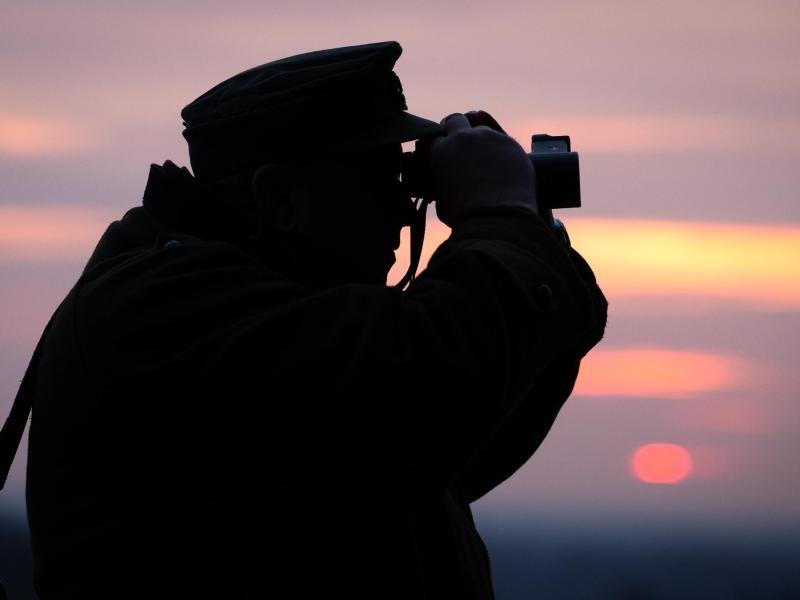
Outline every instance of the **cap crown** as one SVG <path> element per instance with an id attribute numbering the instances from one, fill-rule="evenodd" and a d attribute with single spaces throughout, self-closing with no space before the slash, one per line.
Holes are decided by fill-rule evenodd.
<path id="1" fill-rule="evenodd" d="M 218 84 L 186 106 L 181 113 L 186 128 L 183 133 L 189 144 L 190 156 L 195 175 L 206 180 L 252 169 L 266 162 L 285 160 L 308 154 L 343 149 L 368 148 L 375 145 L 415 139 L 439 129 L 438 124 L 404 113 L 407 107 L 400 80 L 392 70 L 403 49 L 396 40 L 310 52 L 280 59 L 244 71 Z"/>
<path id="2" fill-rule="evenodd" d="M 395 40 L 305 53 L 280 59 L 249 69 L 222 82 L 210 89 L 184 108 L 181 115 L 186 125 L 191 127 L 221 119 L 229 118 L 295 102 L 302 98 L 318 96 L 326 91 L 333 92 L 349 84 L 377 84 L 376 79 L 392 74 L 392 68 L 403 51 Z M 396 98 L 405 109 L 405 102 L 397 79 Z"/>

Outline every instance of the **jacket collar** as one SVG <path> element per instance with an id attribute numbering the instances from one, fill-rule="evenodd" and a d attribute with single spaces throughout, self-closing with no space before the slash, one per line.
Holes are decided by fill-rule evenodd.
<path id="1" fill-rule="evenodd" d="M 208 240 L 226 241 L 255 256 L 258 260 L 289 279 L 315 288 L 324 288 L 350 281 L 364 281 L 359 275 L 347 271 L 348 258 L 338 255 L 335 248 L 324 248 L 307 239 L 290 232 L 268 227 L 261 222 L 256 204 L 249 195 L 233 189 L 204 183 L 198 180 L 184 167 L 179 167 L 170 160 L 161 165 L 151 165 L 142 205 L 131 209 L 119 220 L 109 225 L 83 271 L 88 271 L 104 261 L 138 248 L 151 248 L 161 240 L 187 235 Z"/>
<path id="2" fill-rule="evenodd" d="M 143 207 L 155 218 L 171 229 L 206 239 L 220 239 L 232 241 L 242 240 L 258 235 L 259 217 L 256 204 L 248 190 L 243 191 L 237 188 L 199 181 L 184 167 L 179 167 L 171 161 L 167 161 L 162 165 L 152 164 L 143 197 Z"/>
<path id="3" fill-rule="evenodd" d="M 163 236 L 169 234 L 197 237 L 203 239 L 228 241 L 246 247 L 246 238 L 255 236 L 258 220 L 253 207 L 249 205 L 239 192 L 198 182 L 185 167 L 179 167 L 171 161 L 167 161 L 162 165 L 151 164 L 141 206 L 129 209 L 120 220 L 112 222 L 101 238 L 84 270 L 89 270 L 101 262 L 137 248 L 152 247 Z"/>

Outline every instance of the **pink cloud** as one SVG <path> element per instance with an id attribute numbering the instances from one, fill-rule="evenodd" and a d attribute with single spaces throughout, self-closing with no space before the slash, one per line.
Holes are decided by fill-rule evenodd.
<path id="1" fill-rule="evenodd" d="M 70 154 L 76 152 L 83 152 L 94 149 L 96 142 L 94 134 L 81 124 L 67 120 L 57 118 L 18 114 L 0 113 L 0 154 L 4 154 L 35 158 Z"/>
<path id="2" fill-rule="evenodd" d="M 89 256 L 94 246 L 107 226 L 116 215 L 107 209 L 96 209 L 85 207 L 55 206 L 44 206 L 0 205 L 0 262 L 48 262 L 85 261 Z"/>
<path id="3" fill-rule="evenodd" d="M 774 403 L 767 402 L 764 398 L 744 398 L 734 396 L 718 398 L 706 398 L 700 403 L 687 403 L 681 406 L 675 416 L 678 423 L 684 428 L 688 430 L 741 435 L 762 435 L 770 433 L 779 427 L 780 416 Z"/>
<path id="4" fill-rule="evenodd" d="M 746 147 L 758 148 L 768 139 L 771 151 L 800 150 L 800 123 L 795 119 L 753 119 L 717 116 L 704 114 L 666 115 L 544 115 L 534 118 L 512 121 L 508 124 L 507 132 L 521 143 L 526 150 L 530 152 L 530 137 L 532 133 L 548 133 L 552 135 L 570 134 L 574 151 L 586 153 L 613 153 L 631 154 L 651 152 L 683 152 L 694 151 L 709 152 L 730 151 Z"/>

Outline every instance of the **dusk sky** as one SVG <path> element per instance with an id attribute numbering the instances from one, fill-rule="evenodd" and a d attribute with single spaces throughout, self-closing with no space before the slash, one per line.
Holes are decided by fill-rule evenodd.
<path id="1" fill-rule="evenodd" d="M 781 2 L 387 2 L 73 2 L 4 2 L 0 27 L 0 305 L 0 420 L 5 418 L 34 347 L 49 316 L 71 286 L 106 225 L 140 202 L 150 164 L 170 160 L 189 166 L 179 113 L 182 107 L 223 79 L 259 64 L 301 51 L 397 39 L 405 50 L 396 66 L 411 112 L 437 121 L 449 113 L 486 109 L 528 150 L 532 133 L 569 134 L 581 160 L 582 208 L 555 211 L 567 226 L 574 247 L 590 262 L 610 303 L 607 336 L 584 360 L 576 388 L 539 451 L 518 473 L 475 505 L 476 514 L 525 518 L 538 516 L 704 520 L 734 527 L 763 524 L 800 527 L 800 205 L 800 2 Z M 21 452 L 0 500 L 0 520 L 23 511 L 25 452 Z M 426 257 L 449 232 L 431 217 Z M 398 280 L 406 261 L 404 245 L 391 279 Z"/>

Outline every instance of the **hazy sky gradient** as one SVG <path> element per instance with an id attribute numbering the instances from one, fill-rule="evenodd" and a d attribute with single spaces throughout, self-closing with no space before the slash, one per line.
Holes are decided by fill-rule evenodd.
<path id="1" fill-rule="evenodd" d="M 539 452 L 523 469 L 478 504 L 477 510 L 515 515 L 651 515 L 656 518 L 715 519 L 735 523 L 770 521 L 800 525 L 799 409 L 800 301 L 800 46 L 797 34 L 800 6 L 797 2 L 495 2 L 229 2 L 6 2 L 0 26 L 0 304 L 4 315 L 0 335 L 0 415 L 3 419 L 43 325 L 76 277 L 106 224 L 140 202 L 150 162 L 188 164 L 179 110 L 214 84 L 242 70 L 295 52 L 395 38 L 405 48 L 397 66 L 411 111 L 437 121 L 451 112 L 485 108 L 527 149 L 533 133 L 569 134 L 581 158 L 582 208 L 559 211 L 578 250 L 590 261 L 611 303 L 607 337 L 586 361 L 575 391 Z M 649 485 L 633 478 L 628 463 L 636 448 L 654 442 L 676 443 L 691 452 L 695 470 L 677 485 Z M 0 495 L 0 514 L 21 509 L 24 457 L 19 455 L 6 493 Z M 449 231 L 432 218 L 426 245 L 426 258 Z M 396 281 L 406 261 L 403 246 L 392 276 Z"/>

